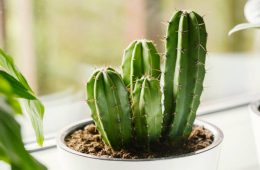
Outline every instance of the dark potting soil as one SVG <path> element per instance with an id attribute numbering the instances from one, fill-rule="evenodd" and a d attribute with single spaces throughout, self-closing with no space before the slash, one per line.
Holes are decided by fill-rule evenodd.
<path id="1" fill-rule="evenodd" d="M 90 124 L 81 129 L 80 129 L 67 136 L 65 140 L 67 146 L 72 149 L 79 152 L 105 158 L 116 158 L 131 159 L 154 158 L 165 157 L 184 154 L 196 151 L 204 148 L 208 146 L 213 142 L 214 138 L 213 134 L 208 130 L 203 127 L 199 126 L 194 127 L 190 136 L 188 139 L 177 146 L 171 146 L 164 144 L 158 144 L 157 148 L 152 151 L 148 152 L 141 151 L 136 149 L 130 150 L 125 150 L 123 149 L 119 151 L 115 151 L 108 146 L 104 144 L 99 133 L 96 128 L 95 124 Z"/>

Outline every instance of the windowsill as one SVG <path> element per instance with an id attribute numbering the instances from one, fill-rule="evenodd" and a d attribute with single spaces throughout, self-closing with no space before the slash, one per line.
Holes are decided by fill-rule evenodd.
<path id="1" fill-rule="evenodd" d="M 221 128 L 224 132 L 224 141 L 222 147 L 222 152 L 220 157 L 219 166 L 219 170 L 255 170 L 259 169 L 257 164 L 257 160 L 254 141 L 251 127 L 250 122 L 248 106 L 241 107 L 212 114 L 199 116 L 199 118 L 210 122 L 216 125 Z M 57 152 L 56 148 L 47 150 L 33 153 L 33 155 L 48 166 L 50 170 L 54 170 L 59 169 L 59 165 L 57 164 L 58 158 Z"/>

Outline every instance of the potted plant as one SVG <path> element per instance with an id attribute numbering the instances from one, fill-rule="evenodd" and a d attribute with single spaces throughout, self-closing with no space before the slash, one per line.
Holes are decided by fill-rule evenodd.
<path id="1" fill-rule="evenodd" d="M 38 144 L 41 145 L 43 144 L 43 132 L 42 121 L 44 112 L 44 108 L 41 102 L 37 98 L 29 85 L 24 77 L 19 71 L 15 65 L 11 57 L 4 52 L 4 51 L 0 49 L 0 161 L 3 161 L 10 165 L 12 170 L 46 170 L 47 168 L 31 156 L 26 150 L 23 143 L 20 126 L 15 117 L 22 113 L 27 113 L 31 120 L 33 126 L 35 130 Z M 0 164 L 0 170 L 2 167 Z"/>
<path id="2" fill-rule="evenodd" d="M 236 26 L 231 30 L 230 29 L 229 35 L 242 30 L 253 29 L 259 29 L 260 27 L 260 0 L 248 0 L 246 4 L 244 10 L 244 14 L 246 18 L 248 21 L 248 23 L 246 23 L 240 24 Z M 255 141 L 257 149 L 258 157 L 260 163 L 260 144 L 259 146 L 260 141 L 260 137 L 259 133 L 260 129 L 260 102 L 258 101 L 254 102 L 249 105 L 250 114 L 252 125 Z"/>
<path id="3" fill-rule="evenodd" d="M 160 62 L 160 57 L 155 47 L 151 41 L 143 40 L 137 40 L 130 44 L 124 52 L 122 67 L 122 74 L 109 67 L 98 70 L 93 74 L 87 83 L 87 102 L 92 112 L 92 120 L 84 120 L 67 127 L 59 134 L 57 142 L 62 168 L 66 170 L 75 169 L 79 170 L 88 169 L 94 170 L 109 169 L 139 170 L 144 169 L 159 169 L 168 170 L 177 169 L 188 170 L 192 169 L 209 170 L 216 170 L 223 135 L 220 129 L 209 123 L 195 119 L 197 109 L 200 103 L 200 97 L 203 90 L 203 82 L 205 74 L 205 66 L 207 34 L 203 18 L 194 12 L 178 11 L 169 22 L 166 38 L 166 53 L 164 59 L 164 70 L 161 75 Z"/>

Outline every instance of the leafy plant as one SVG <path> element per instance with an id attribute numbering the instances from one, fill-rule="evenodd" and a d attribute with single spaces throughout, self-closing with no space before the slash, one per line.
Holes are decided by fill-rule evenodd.
<path id="1" fill-rule="evenodd" d="M 12 169 L 13 170 L 45 170 L 46 168 L 40 163 L 36 160 L 25 150 L 22 139 L 21 134 L 21 130 L 20 126 L 17 122 L 14 117 L 17 114 L 21 114 L 23 111 L 28 113 L 36 133 L 37 141 L 41 146 L 44 140 L 43 136 L 43 132 L 42 121 L 44 112 L 44 108 L 41 102 L 37 98 L 24 77 L 15 66 L 13 61 L 11 57 L 7 55 L 4 51 L 0 49 L 0 159 L 10 164 Z"/>
<path id="2" fill-rule="evenodd" d="M 87 83 L 87 100 L 92 112 L 92 117 L 101 135 L 104 142 L 116 150 L 123 148 L 129 148 L 129 144 L 134 144 L 134 147 L 150 150 L 154 144 L 163 141 L 172 144 L 179 142 L 188 138 L 191 133 L 197 110 L 200 103 L 200 97 L 203 90 L 203 82 L 205 74 L 205 63 L 207 34 L 203 18 L 194 12 L 178 11 L 169 22 L 166 38 L 166 53 L 164 59 L 164 71 L 161 78 L 160 61 L 160 57 L 155 47 L 151 41 L 143 40 L 135 41 L 128 46 L 124 53 L 122 65 L 122 76 L 112 68 L 107 68 L 96 71 Z"/>

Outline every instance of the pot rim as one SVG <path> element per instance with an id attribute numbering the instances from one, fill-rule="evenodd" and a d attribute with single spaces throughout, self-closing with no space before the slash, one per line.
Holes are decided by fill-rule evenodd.
<path id="1" fill-rule="evenodd" d="M 260 116 L 260 111 L 259 110 L 260 104 L 260 100 L 256 101 L 252 103 L 249 105 L 249 109 L 255 114 L 258 116 Z"/>
<path id="2" fill-rule="evenodd" d="M 85 158 L 102 160 L 109 161 L 121 161 L 132 162 L 149 161 L 168 160 L 173 159 L 186 157 L 190 156 L 194 156 L 205 152 L 213 149 L 221 144 L 223 140 L 224 136 L 223 132 L 216 126 L 208 122 L 203 121 L 196 118 L 194 125 L 199 125 L 204 127 L 213 133 L 214 137 L 214 140 L 212 144 L 205 148 L 197 151 L 185 154 L 165 157 L 156 158 L 136 159 L 132 159 L 112 158 L 108 158 L 100 157 L 88 154 L 81 153 L 72 149 L 67 146 L 66 147 L 65 140 L 66 136 L 72 132 L 85 126 L 88 124 L 92 123 L 94 121 L 91 119 L 86 119 L 72 124 L 66 127 L 58 134 L 57 139 L 57 146 L 58 148 L 76 156 L 85 157 Z"/>

